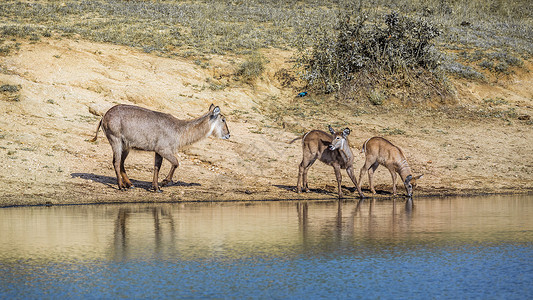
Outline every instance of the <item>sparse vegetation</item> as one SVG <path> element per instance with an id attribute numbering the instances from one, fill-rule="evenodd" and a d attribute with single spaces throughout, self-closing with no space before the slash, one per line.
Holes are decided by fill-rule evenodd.
<path id="1" fill-rule="evenodd" d="M 20 90 L 20 86 L 14 85 L 5 84 L 0 86 L 0 92 L 16 93 L 17 92 Z"/>
<path id="2" fill-rule="evenodd" d="M 338 22 L 339 13 L 355 11 L 366 15 L 370 21 L 396 10 L 403 15 L 431 20 L 436 24 L 442 24 L 443 32 L 437 41 L 441 47 L 459 49 L 508 49 L 526 56 L 533 54 L 531 32 L 533 13 L 533 4 L 527 0 L 487 0 L 460 1 L 440 0 L 419 1 L 415 0 L 342 1 L 320 0 L 301 1 L 253 0 L 240 3 L 230 0 L 179 1 L 175 0 L 151 1 L 94 0 L 90 1 L 29 1 L 5 0 L 0 5 L 0 35 L 22 38 L 33 38 L 55 36 L 80 37 L 96 41 L 127 45 L 168 54 L 184 54 L 188 52 L 210 53 L 241 52 L 268 47 L 297 47 L 304 48 L 314 44 L 313 38 L 317 33 L 334 29 Z"/>
<path id="3" fill-rule="evenodd" d="M 497 97 L 493 99 L 491 98 L 487 98 L 483 99 L 484 103 L 488 104 L 490 106 L 495 106 L 504 104 L 508 104 L 508 100 L 507 102 L 505 99 L 498 97 Z"/>
<path id="4" fill-rule="evenodd" d="M 0 100 L 3 100 L 11 102 L 19 102 L 20 100 L 20 96 L 18 92 L 21 90 L 21 86 L 19 85 L 4 84 L 0 86 Z"/>
<path id="5" fill-rule="evenodd" d="M 403 135 L 407 133 L 403 130 L 396 128 L 392 128 L 386 127 L 381 130 L 381 134 L 386 135 Z"/>
<path id="6" fill-rule="evenodd" d="M 260 53 L 255 52 L 248 56 L 248 58 L 242 63 L 241 63 L 235 74 L 240 80 L 246 83 L 252 83 L 256 79 L 264 72 L 267 61 Z"/>
<path id="7" fill-rule="evenodd" d="M 31 1 L 6 0 L 0 3 L 0 55 L 7 55 L 18 50 L 17 39 L 26 39 L 37 42 L 44 38 L 81 38 L 99 42 L 127 45 L 156 55 L 191 57 L 197 60 L 202 68 L 209 66 L 209 54 L 235 54 L 241 56 L 265 48 L 299 49 L 304 55 L 300 61 L 305 70 L 301 74 L 308 83 L 327 93 L 336 92 L 337 100 L 349 104 L 359 104 L 363 101 L 375 106 L 385 106 L 390 101 L 407 105 L 417 105 L 431 101 L 437 105 L 450 103 L 452 88 L 446 80 L 446 76 L 485 81 L 489 75 L 499 77 L 511 74 L 533 55 L 533 2 L 526 0 L 476 0 L 468 1 L 434 0 L 321 1 L 317 0 L 301 1 L 254 0 L 242 2 L 227 0 L 180 1 L 176 0 L 152 1 L 135 0 Z M 241 81 L 250 83 L 261 75 L 267 62 L 258 55 L 250 55 L 238 68 L 235 74 Z M 287 86 L 296 79 L 291 71 L 277 74 Z M 208 87 L 216 90 L 223 89 L 223 85 L 213 83 Z M 305 52 L 314 49 L 314 53 Z"/>

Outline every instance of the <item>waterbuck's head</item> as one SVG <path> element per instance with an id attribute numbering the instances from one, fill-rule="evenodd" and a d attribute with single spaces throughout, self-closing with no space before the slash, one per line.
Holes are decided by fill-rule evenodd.
<path id="1" fill-rule="evenodd" d="M 407 193 L 408 198 L 412 197 L 413 190 L 417 185 L 417 180 L 419 180 L 423 175 L 424 174 L 413 177 L 412 175 L 409 175 L 405 178 L 404 185 L 406 189 Z"/>
<path id="2" fill-rule="evenodd" d="M 331 151 L 344 148 L 347 144 L 347 137 L 350 133 L 350 129 L 349 128 L 345 128 L 342 132 L 339 133 L 334 130 L 329 124 L 328 126 L 329 130 L 332 135 L 333 135 L 333 139 L 330 145 L 329 144 L 329 148 Z"/>
<path id="3" fill-rule="evenodd" d="M 210 134 L 223 139 L 230 139 L 230 133 L 226 122 L 226 118 L 222 115 L 218 106 L 211 104 L 208 115 L 209 115 Z"/>

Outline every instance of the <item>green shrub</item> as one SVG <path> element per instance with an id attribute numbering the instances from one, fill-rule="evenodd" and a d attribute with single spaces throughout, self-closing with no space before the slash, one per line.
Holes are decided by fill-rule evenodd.
<path id="1" fill-rule="evenodd" d="M 0 92 L 2 92 L 15 93 L 17 92 L 22 88 L 18 85 L 13 85 L 5 84 L 1 86 L 0 87 Z"/>
<path id="2" fill-rule="evenodd" d="M 374 90 L 370 92 L 369 97 L 369 101 L 374 105 L 382 105 L 384 100 L 385 100 L 385 96 L 379 91 Z"/>
<path id="3" fill-rule="evenodd" d="M 371 103 L 375 105 L 380 105 L 386 97 L 375 93 L 380 87 L 387 88 L 394 86 L 415 90 L 419 88 L 419 83 L 424 85 L 428 81 L 436 81 L 437 85 L 431 82 L 430 86 L 446 86 L 440 83 L 444 78 L 436 72 L 442 56 L 435 48 L 432 41 L 440 34 L 440 30 L 433 24 L 420 18 L 416 19 L 399 15 L 393 12 L 375 23 L 370 23 L 364 15 L 358 14 L 352 22 L 350 17 L 341 17 L 335 36 L 323 33 L 315 38 L 316 43 L 310 52 L 303 52 L 299 57 L 298 61 L 303 70 L 302 79 L 306 81 L 309 86 L 325 93 L 336 92 L 351 93 L 359 88 L 367 91 L 366 95 Z M 448 92 L 436 90 L 436 94 L 444 95 Z M 344 98 L 355 98 L 345 94 Z M 423 99 L 428 96 L 420 94 Z"/>
<path id="4" fill-rule="evenodd" d="M 248 83 L 252 83 L 253 81 L 261 76 L 265 69 L 265 65 L 267 61 L 259 52 L 255 52 L 248 56 L 246 60 L 240 64 L 235 74 L 241 81 Z"/>
<path id="5" fill-rule="evenodd" d="M 351 22 L 349 17 L 343 17 L 339 24 L 337 36 L 329 37 L 325 35 L 318 38 L 310 56 L 300 56 L 300 62 L 304 69 L 303 78 L 310 84 L 325 92 L 331 92 L 339 89 L 339 87 L 352 78 L 353 74 L 365 69 L 390 74 L 409 71 L 411 69 L 419 67 L 433 71 L 438 65 L 439 53 L 433 48 L 432 40 L 441 33 L 436 26 L 428 22 L 399 16 L 396 12 L 385 16 L 383 24 L 376 24 L 368 25 L 364 16 L 359 15 L 355 22 Z"/>

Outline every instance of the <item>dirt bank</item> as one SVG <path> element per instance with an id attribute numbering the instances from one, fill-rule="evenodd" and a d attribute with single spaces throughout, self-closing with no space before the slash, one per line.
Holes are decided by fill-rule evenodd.
<path id="1" fill-rule="evenodd" d="M 356 155 L 356 170 L 363 165 L 363 156 L 358 152 L 364 140 L 375 135 L 385 136 L 403 149 L 415 174 L 425 174 L 415 195 L 473 194 L 488 193 L 523 193 L 533 190 L 533 123 L 527 116 L 533 116 L 533 76 L 525 71 L 495 82 L 484 83 L 456 82 L 460 106 L 456 112 L 426 112 L 419 109 L 383 110 L 377 113 L 357 113 L 339 104 L 326 104 L 327 112 L 315 114 L 308 112 L 293 116 L 281 113 L 273 117 L 272 102 L 280 109 L 313 100 L 313 95 L 297 99 L 294 89 L 281 87 L 275 72 L 288 67 L 289 52 L 269 50 L 263 53 L 269 60 L 266 72 L 253 87 L 231 79 L 239 57 L 211 57 L 207 67 L 192 59 L 163 58 L 125 47 L 71 40 L 50 39 L 34 42 L 23 42 L 18 50 L 0 58 L 0 85 L 14 87 L 0 92 L 0 168 L 0 206 L 40 204 L 64 204 L 139 201 L 157 202 L 174 201 L 294 199 L 331 199 L 335 197 L 335 179 L 332 168 L 317 162 L 311 169 L 309 179 L 313 192 L 306 194 L 294 194 L 298 164 L 301 158 L 301 143 L 287 144 L 297 136 L 298 129 L 326 129 L 327 124 L 352 128 L 350 141 Z M 150 185 L 154 154 L 145 152 L 133 152 L 128 158 L 125 166 L 137 189 L 125 192 L 118 191 L 111 162 L 111 149 L 102 133 L 96 143 L 90 143 L 100 117 L 96 115 L 117 103 L 129 103 L 171 113 L 179 118 L 188 119 L 204 113 L 211 102 L 219 105 L 227 118 L 232 136 L 230 140 L 207 139 L 179 152 L 180 165 L 175 184 L 164 188 L 164 193 L 151 193 L 146 190 Z M 376 181 L 380 197 L 388 197 L 391 186 L 390 174 L 382 167 L 377 170 Z M 353 191 L 353 185 L 345 175 L 343 181 L 348 190 Z M 162 173 L 168 172 L 169 163 L 164 161 Z M 368 196 L 366 176 L 362 186 Z"/>

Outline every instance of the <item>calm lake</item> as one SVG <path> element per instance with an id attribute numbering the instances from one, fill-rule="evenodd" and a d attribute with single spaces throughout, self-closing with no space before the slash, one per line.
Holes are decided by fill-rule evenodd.
<path id="1" fill-rule="evenodd" d="M 96 205 L 0 208 L 0 299 L 63 298 L 334 298 L 409 298 L 434 298 L 531 299 L 533 295 L 533 196 L 498 196 L 467 198 L 444 198 L 381 200 L 348 201 L 256 202 Z"/>

